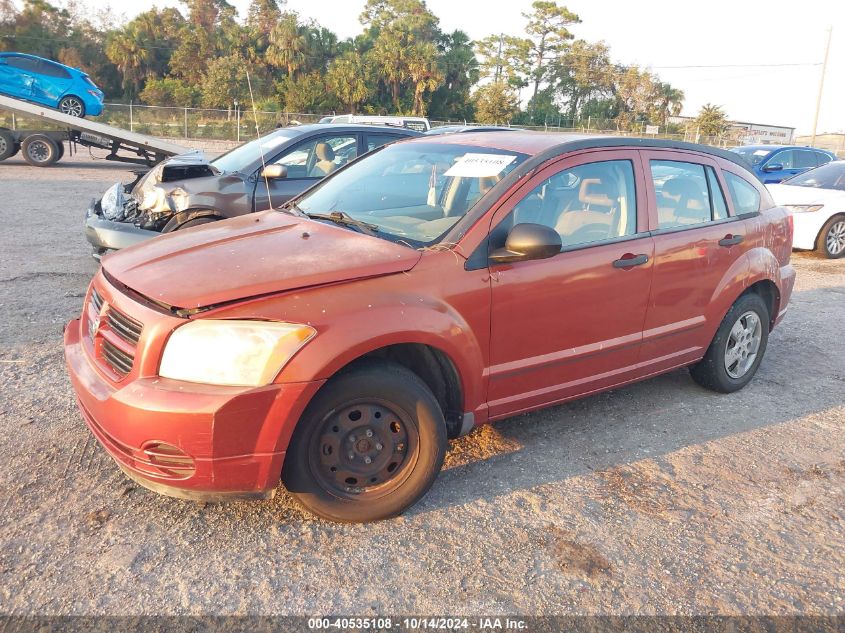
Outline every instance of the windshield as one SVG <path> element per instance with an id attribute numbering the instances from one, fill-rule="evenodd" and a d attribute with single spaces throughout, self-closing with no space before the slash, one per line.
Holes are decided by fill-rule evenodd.
<path id="1" fill-rule="evenodd" d="M 764 149 L 752 147 L 739 147 L 730 150 L 740 155 L 748 161 L 752 166 L 756 166 L 763 162 L 774 151 L 770 149 Z"/>
<path id="2" fill-rule="evenodd" d="M 295 129 L 280 129 L 262 137 L 246 143 L 235 148 L 213 160 L 211 164 L 223 172 L 233 172 L 238 171 L 260 160 L 262 152 L 267 160 L 275 156 L 277 149 L 289 140 L 300 135 Z"/>
<path id="3" fill-rule="evenodd" d="M 328 179 L 297 201 L 298 210 L 310 214 L 329 214 L 340 211 L 376 227 L 378 236 L 420 247 L 435 242 L 455 224 L 500 180 L 527 157 L 523 154 L 467 145 L 413 142 L 392 145 L 358 161 Z"/>
<path id="4" fill-rule="evenodd" d="M 845 191 L 845 161 L 836 161 L 813 169 L 800 174 L 784 181 L 783 184 L 824 189 L 831 189 Z"/>

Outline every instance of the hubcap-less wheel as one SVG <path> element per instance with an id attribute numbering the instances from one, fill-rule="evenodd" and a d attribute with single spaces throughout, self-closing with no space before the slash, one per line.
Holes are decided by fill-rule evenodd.
<path id="1" fill-rule="evenodd" d="M 84 109 L 83 104 L 77 99 L 73 97 L 67 97 L 60 102 L 60 111 L 65 114 L 76 117 L 81 117 Z"/>
<path id="2" fill-rule="evenodd" d="M 403 483 L 413 469 L 418 455 L 419 440 L 417 427 L 409 416 L 388 402 L 366 401 L 346 406 L 331 412 L 324 419 L 318 432 L 314 434 L 309 459 L 312 473 L 325 490 L 339 497 L 359 499 L 373 499 L 389 494 Z"/>
<path id="3" fill-rule="evenodd" d="M 838 256 L 845 251 L 845 220 L 833 223 L 826 236 L 826 246 L 829 253 L 834 256 Z"/>
<path id="4" fill-rule="evenodd" d="M 742 314 L 731 329 L 725 348 L 724 361 L 726 371 L 731 378 L 738 379 L 743 377 L 754 364 L 760 345 L 762 337 L 762 324 L 757 314 L 751 310 Z"/>
<path id="5" fill-rule="evenodd" d="M 36 162 L 45 162 L 51 157 L 51 149 L 47 143 L 43 141 L 37 140 L 30 143 L 27 150 L 28 155 Z"/>

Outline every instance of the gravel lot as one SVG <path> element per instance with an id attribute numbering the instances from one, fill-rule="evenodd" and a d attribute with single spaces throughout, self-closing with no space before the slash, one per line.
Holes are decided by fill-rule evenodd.
<path id="1" fill-rule="evenodd" d="M 453 443 L 445 471 L 423 502 L 399 519 L 370 525 L 335 525 L 307 516 L 282 490 L 273 501 L 208 506 L 157 496 L 128 481 L 95 442 L 77 412 L 63 365 L 61 334 L 64 323 L 79 313 L 86 286 L 97 267 L 82 234 L 82 214 L 88 200 L 128 174 L 126 166 L 91 161 L 86 156 L 43 171 L 13 159 L 0 165 L 0 390 L 0 612 L 8 614 L 594 614 L 843 614 L 845 607 L 845 359 L 842 348 L 845 313 L 845 264 L 796 253 L 797 285 L 786 321 L 773 333 L 762 369 L 746 390 L 726 397 L 697 388 L 685 370 L 581 401 L 504 421 Z"/>

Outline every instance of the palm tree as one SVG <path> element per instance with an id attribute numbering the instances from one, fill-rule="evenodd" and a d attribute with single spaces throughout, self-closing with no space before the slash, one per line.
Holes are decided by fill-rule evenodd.
<path id="1" fill-rule="evenodd" d="M 694 122 L 698 129 L 698 134 L 705 136 L 719 136 L 725 133 L 730 126 L 726 114 L 720 106 L 709 104 L 703 105 Z"/>
<path id="2" fill-rule="evenodd" d="M 326 83 L 329 88 L 347 107 L 352 114 L 356 113 L 358 105 L 369 96 L 369 89 L 363 76 L 362 69 L 364 62 L 362 56 L 356 52 L 350 51 L 335 59 L 330 64 L 326 77 Z"/>
<path id="3" fill-rule="evenodd" d="M 660 82 L 658 86 L 658 91 L 660 98 L 660 116 L 662 125 L 665 127 L 670 116 L 675 116 L 679 115 L 682 109 L 685 96 L 683 91 L 674 87 L 667 83 Z"/>
<path id="4" fill-rule="evenodd" d="M 436 61 L 437 53 L 435 46 L 430 43 L 416 46 L 408 63 L 408 75 L 414 86 L 413 114 L 417 116 L 424 116 L 426 108 L 422 98 L 426 91 L 433 92 L 444 82 L 444 76 L 437 67 Z"/>
<path id="5" fill-rule="evenodd" d="M 136 29 L 115 33 L 107 42 L 105 52 L 110 61 L 115 64 L 122 75 L 122 83 L 125 93 L 130 96 L 136 96 L 140 89 L 140 83 L 146 74 L 147 64 L 150 60 L 150 51 L 145 45 Z"/>
<path id="6" fill-rule="evenodd" d="M 308 43 L 303 28 L 299 23 L 297 13 L 287 12 L 269 34 L 270 45 L 267 51 L 267 60 L 276 66 L 285 67 L 288 75 L 293 78 L 296 72 L 304 65 L 306 57 L 305 53 Z"/>
<path id="7" fill-rule="evenodd" d="M 371 58 L 376 68 L 390 88 L 394 109 L 397 114 L 401 111 L 400 94 L 401 85 L 408 77 L 408 64 L 407 60 L 408 50 L 401 37 L 390 32 L 381 34 L 370 53 Z"/>

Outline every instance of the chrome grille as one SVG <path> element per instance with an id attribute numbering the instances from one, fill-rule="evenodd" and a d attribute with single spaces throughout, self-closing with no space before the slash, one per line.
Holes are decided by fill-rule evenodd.
<path id="1" fill-rule="evenodd" d="M 91 302 L 94 307 L 96 312 L 99 313 L 102 308 L 103 302 L 102 298 L 95 289 L 92 289 L 91 294 Z"/>

